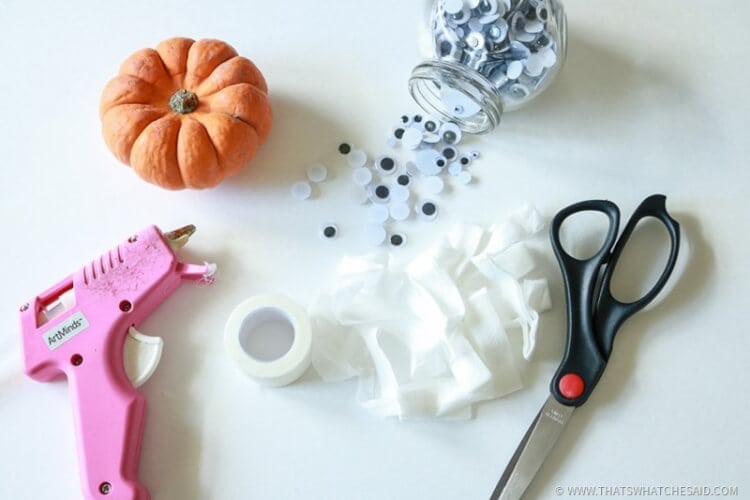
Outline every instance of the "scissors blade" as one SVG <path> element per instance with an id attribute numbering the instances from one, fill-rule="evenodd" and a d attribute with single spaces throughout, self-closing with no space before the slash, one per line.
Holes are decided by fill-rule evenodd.
<path id="1" fill-rule="evenodd" d="M 524 436 L 507 466 L 489 500 L 516 500 L 520 499 L 552 449 L 573 413 L 575 407 L 562 405 L 551 394 L 542 407 Z"/>

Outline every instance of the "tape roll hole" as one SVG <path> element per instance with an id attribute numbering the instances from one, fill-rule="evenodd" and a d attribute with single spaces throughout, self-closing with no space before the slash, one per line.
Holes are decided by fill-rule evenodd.
<path id="1" fill-rule="evenodd" d="M 295 339 L 295 333 L 292 319 L 283 310 L 271 307 L 267 307 L 259 310 L 250 316 L 245 318 L 240 329 L 239 342 L 244 352 L 255 360 L 262 362 L 270 362 L 280 359 L 290 351 Z"/>

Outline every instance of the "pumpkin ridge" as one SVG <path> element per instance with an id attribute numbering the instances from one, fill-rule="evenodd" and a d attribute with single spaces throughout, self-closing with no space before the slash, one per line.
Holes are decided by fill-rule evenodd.
<path id="1" fill-rule="evenodd" d="M 125 163 L 129 165 L 130 163 L 130 157 L 133 146 L 149 125 L 165 117 L 167 113 L 159 107 L 150 104 L 126 103 L 122 103 L 109 108 L 102 116 L 102 122 L 108 122 L 108 114 L 123 111 L 130 111 L 126 108 L 134 108 L 141 107 L 159 114 L 151 120 L 143 123 L 142 128 L 139 130 L 135 129 L 136 125 L 131 122 L 131 126 L 137 131 L 132 141 L 127 148 L 126 159 Z"/>
<path id="2" fill-rule="evenodd" d="M 218 42 L 218 43 L 223 45 L 234 53 L 216 64 L 216 66 L 206 75 L 200 78 L 193 70 L 192 75 L 190 70 L 186 71 L 186 81 L 188 76 L 192 76 L 191 81 L 192 86 L 196 88 L 206 81 L 220 65 L 239 55 L 233 47 L 225 42 L 219 40 L 207 39 L 201 39 L 192 44 L 188 50 L 186 57 L 189 62 L 193 51 L 203 49 L 202 43 Z"/>
<path id="3" fill-rule="evenodd" d="M 143 99 L 153 100 L 153 96 L 158 90 L 155 85 L 139 77 L 128 74 L 121 74 L 111 79 L 106 85 L 100 97 L 100 116 L 115 107 L 124 104 L 150 104 L 150 102 L 137 102 Z M 141 85 L 150 91 L 151 96 L 143 96 L 135 101 L 122 101 L 123 97 L 129 94 L 132 88 L 122 88 L 129 83 L 124 81 L 119 77 L 125 77 L 132 80 L 132 82 Z"/>
<path id="4" fill-rule="evenodd" d="M 245 83 L 253 86 L 265 94 L 268 92 L 267 83 L 262 74 L 253 61 L 241 55 L 237 55 L 224 61 L 216 66 L 209 75 L 204 78 L 196 87 L 196 92 L 199 96 L 210 96 L 228 87 L 238 84 Z M 210 80 L 214 79 L 217 72 L 226 70 L 226 66 L 232 64 L 235 60 L 238 64 L 244 62 L 248 63 L 257 74 L 252 76 L 257 76 L 258 81 L 247 81 L 249 80 L 236 81 L 227 85 L 222 81 L 221 85 L 210 93 L 203 92 L 199 93 L 197 91 L 205 85 Z M 232 76 L 236 77 L 238 75 L 224 75 L 225 77 Z"/>
<path id="5" fill-rule="evenodd" d="M 129 149 L 128 154 L 128 163 L 130 163 L 130 158 L 132 151 L 133 147 L 138 141 L 148 127 L 159 120 L 164 119 L 168 113 L 164 112 L 161 116 L 145 124 L 143 128 L 136 134 L 134 139 Z"/>
<path id="6" fill-rule="evenodd" d="M 216 161 L 216 165 L 220 168 L 224 168 L 220 161 L 218 152 L 214 143 L 207 129 L 203 123 L 192 116 L 182 116 L 180 129 L 177 136 L 178 141 L 176 150 L 178 157 L 177 166 L 184 184 L 185 174 L 182 164 L 179 160 L 179 153 L 180 149 L 179 145 L 180 135 L 183 127 L 186 120 L 196 123 L 205 133 L 208 138 L 208 144 L 210 144 L 213 155 Z"/>
<path id="7" fill-rule="evenodd" d="M 250 83 L 244 82 L 238 82 L 230 85 L 225 86 L 213 92 L 206 94 L 196 94 L 201 98 L 207 98 L 212 97 L 221 92 L 236 86 L 247 85 L 254 88 L 263 95 L 268 96 L 268 93 L 264 91 L 256 86 Z"/>
<path id="8" fill-rule="evenodd" d="M 177 171 L 180 179 L 180 182 L 184 188 L 185 185 L 186 187 L 185 176 L 182 170 L 182 167 L 179 160 L 179 140 L 180 134 L 182 130 L 183 125 L 183 121 L 181 118 L 180 121 L 175 138 L 176 142 L 175 143 L 175 149 L 174 153 L 175 157 L 175 163 L 177 167 Z"/>
<path id="9" fill-rule="evenodd" d="M 211 112 L 202 111 L 194 113 L 188 118 L 193 120 L 200 124 L 200 125 L 205 131 L 209 139 L 209 143 L 217 160 L 217 162 L 223 169 L 223 165 L 220 158 L 219 152 L 209 131 L 205 124 L 198 118 L 203 114 L 207 114 Z"/>

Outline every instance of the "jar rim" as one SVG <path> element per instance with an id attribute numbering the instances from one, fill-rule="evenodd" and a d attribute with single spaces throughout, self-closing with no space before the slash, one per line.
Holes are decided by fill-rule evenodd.
<path id="1" fill-rule="evenodd" d="M 502 103 L 495 94 L 491 82 L 478 72 L 459 64 L 435 59 L 431 59 L 421 63 L 413 69 L 409 82 L 410 93 L 416 102 L 427 112 L 442 120 L 454 122 L 465 132 L 473 134 L 483 134 L 491 131 L 499 124 L 503 111 Z M 478 107 L 480 111 L 468 117 L 460 116 L 443 101 L 441 93 L 446 87 L 459 92 Z"/>

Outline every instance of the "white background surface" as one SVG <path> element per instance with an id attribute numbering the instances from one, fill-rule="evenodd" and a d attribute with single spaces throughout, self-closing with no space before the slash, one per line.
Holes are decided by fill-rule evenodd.
<path id="1" fill-rule="evenodd" d="M 155 499 L 485 499 L 544 398 L 564 343 L 564 310 L 561 280 L 548 245 L 540 242 L 556 308 L 543 318 L 540 351 L 525 372 L 526 390 L 480 407 L 473 422 L 396 422 L 372 418 L 354 402 L 355 384 L 324 385 L 311 371 L 297 384 L 282 390 L 260 390 L 226 361 L 222 342 L 222 325 L 237 302 L 259 292 L 280 292 L 305 305 L 329 284 L 339 258 L 367 250 L 355 235 L 363 214 L 351 207 L 342 177 L 316 201 L 302 204 L 290 201 L 289 186 L 313 160 L 340 166 L 335 147 L 342 138 L 380 153 L 387 129 L 403 111 L 416 111 L 405 88 L 410 70 L 419 59 L 416 34 L 423 8 L 417 1 L 159 2 L 30 2 L 1 0 L 0 5 L 0 210 L 4 269 L 0 289 L 0 499 L 80 499 L 70 403 L 66 383 L 38 384 L 20 374 L 17 306 L 150 222 L 168 230 L 192 222 L 199 228 L 183 256 L 192 261 L 215 260 L 221 269 L 215 287 L 183 286 L 141 328 L 142 332 L 165 337 L 165 354 L 155 375 L 142 389 L 150 403 L 139 475 Z M 493 223 L 526 200 L 550 215 L 569 203 L 593 197 L 616 200 L 626 218 L 645 195 L 662 191 L 692 242 L 691 258 L 674 291 L 657 307 L 630 320 L 621 330 L 609 368 L 587 406 L 578 411 L 529 492 L 528 498 L 556 498 L 555 486 L 739 486 L 741 499 L 750 496 L 747 357 L 750 350 L 746 301 L 750 271 L 747 258 L 749 133 L 747 2 L 653 2 L 568 0 L 570 39 L 568 63 L 556 84 L 530 107 L 506 117 L 499 130 L 474 142 L 485 156 L 474 168 L 481 182 L 443 197 L 441 219 L 433 225 L 408 224 L 409 255 L 429 245 L 455 221 Z M 99 93 L 124 58 L 137 49 L 176 36 L 224 38 L 256 62 L 268 77 L 276 120 L 271 137 L 249 169 L 216 190 L 168 193 L 143 183 L 111 156 L 101 139 L 97 110 Z M 335 244 L 325 244 L 316 237 L 320 222 L 338 221 L 343 234 Z"/>

